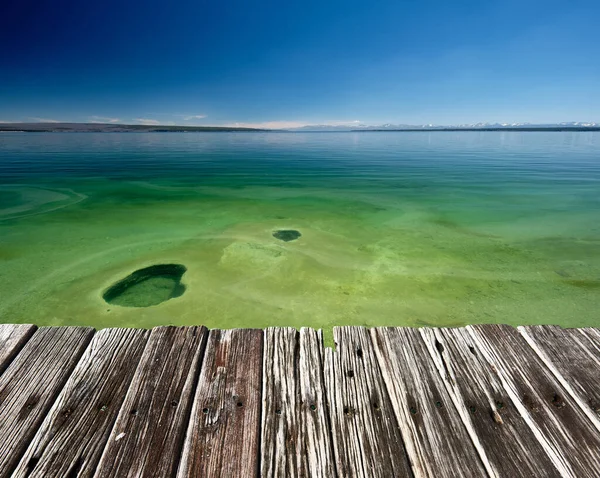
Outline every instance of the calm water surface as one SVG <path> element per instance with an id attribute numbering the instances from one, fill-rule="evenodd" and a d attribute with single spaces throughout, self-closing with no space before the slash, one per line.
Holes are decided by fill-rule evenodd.
<path id="1" fill-rule="evenodd" d="M 160 324 L 205 324 L 211 327 L 262 327 L 274 325 L 329 327 L 339 324 L 367 325 L 454 326 L 478 322 L 520 324 L 553 323 L 568 326 L 600 326 L 600 133 L 421 132 L 415 133 L 221 133 L 0 134 L 0 321 L 58 325 L 127 326 L 151 327 Z M 105 302 L 102 293 L 132 271 L 156 264 L 184 264 L 183 295 L 151 307 L 125 307 Z M 272 236 L 277 229 L 296 229 L 303 235 L 296 241 L 282 242 Z M 161 278 L 140 293 L 158 294 L 166 281 Z"/>

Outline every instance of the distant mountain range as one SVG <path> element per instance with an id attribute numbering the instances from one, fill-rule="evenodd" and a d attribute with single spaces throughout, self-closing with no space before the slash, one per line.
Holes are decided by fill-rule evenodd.
<path id="1" fill-rule="evenodd" d="M 126 132 L 229 132 L 258 131 L 316 132 L 387 131 L 499 131 L 503 130 L 514 131 L 600 131 L 600 123 L 588 122 L 565 122 L 561 123 L 535 124 L 529 123 L 485 123 L 450 125 L 435 125 L 431 124 L 423 125 L 393 124 L 371 125 L 361 124 L 349 126 L 345 125 L 310 125 L 282 130 L 273 130 L 237 127 L 217 126 L 184 126 L 162 125 L 132 125 L 89 123 L 0 123 L 0 132 Z"/>
<path id="2" fill-rule="evenodd" d="M 289 129 L 289 131 L 399 131 L 436 131 L 440 130 L 451 131 L 455 131 L 464 130 L 468 131 L 477 130 L 518 130 L 522 131 L 533 130 L 600 130 L 600 123 L 588 122 L 565 122 L 561 123 L 549 123 L 545 124 L 523 123 L 483 123 L 451 125 L 436 125 L 432 124 L 422 125 L 396 124 L 369 125 L 363 124 L 349 126 L 347 125 L 336 126 L 326 125 L 309 125 L 297 128 Z"/>

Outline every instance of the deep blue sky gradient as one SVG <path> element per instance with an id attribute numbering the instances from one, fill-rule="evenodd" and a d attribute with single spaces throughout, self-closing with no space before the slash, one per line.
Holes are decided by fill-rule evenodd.
<path id="1" fill-rule="evenodd" d="M 327 1 L 165 1 L 5 0 L 0 3 L 0 121 L 31 121 L 37 119 L 80 121 L 112 119 L 127 123 L 151 120 L 166 124 L 259 124 L 331 123 L 357 121 L 371 125 L 388 122 L 452 124 L 485 121 L 517 122 L 600 121 L 600 56 L 599 49 L 600 1 L 511 0 L 499 1 Z"/>

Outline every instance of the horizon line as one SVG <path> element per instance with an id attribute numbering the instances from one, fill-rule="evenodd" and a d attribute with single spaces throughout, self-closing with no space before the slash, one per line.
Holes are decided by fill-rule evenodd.
<path id="1" fill-rule="evenodd" d="M 0 126 L 13 128 L 20 126 L 33 126 L 57 128 L 73 125 L 87 126 L 91 128 L 100 128 L 117 129 L 121 127 L 140 129 L 152 129 L 161 128 L 168 129 L 179 128 L 191 130 L 196 129 L 221 129 L 267 131 L 284 131 L 305 130 L 309 128 L 330 128 L 335 130 L 358 131 L 371 131 L 379 129 L 380 131 L 399 130 L 428 130 L 451 129 L 476 129 L 493 128 L 502 129 L 536 127 L 541 128 L 551 128 L 555 127 L 570 128 L 591 128 L 600 127 L 600 122 L 590 121 L 571 121 L 540 123 L 526 122 L 503 123 L 497 122 L 486 122 L 451 124 L 436 124 L 432 123 L 422 124 L 394 124 L 390 122 L 379 124 L 346 124 L 308 123 L 304 125 L 285 128 L 247 126 L 242 123 L 233 124 L 209 125 L 169 124 L 156 124 L 101 122 L 83 121 L 35 121 L 31 122 L 21 121 L 0 121 Z"/>

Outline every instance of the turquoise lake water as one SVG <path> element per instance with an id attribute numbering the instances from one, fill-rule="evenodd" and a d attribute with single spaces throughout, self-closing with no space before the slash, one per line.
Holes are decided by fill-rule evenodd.
<path id="1" fill-rule="evenodd" d="M 0 133 L 0 321 L 59 325 L 126 326 L 149 327 L 161 324 L 205 324 L 210 327 L 315 326 L 327 330 L 337 324 L 432 326 L 457 326 L 469 323 L 558 324 L 565 326 L 600 326 L 600 133 L 439 132 L 393 133 Z M 156 306 L 130 307 L 104 301 L 104 291 L 134 271 L 157 264 L 180 264 L 186 267 L 177 294 Z M 173 283 L 169 277 L 157 277 L 141 285 L 137 294 L 168 298 Z M 286 243 L 272 236 L 279 229 L 300 231 L 300 238 Z"/>

